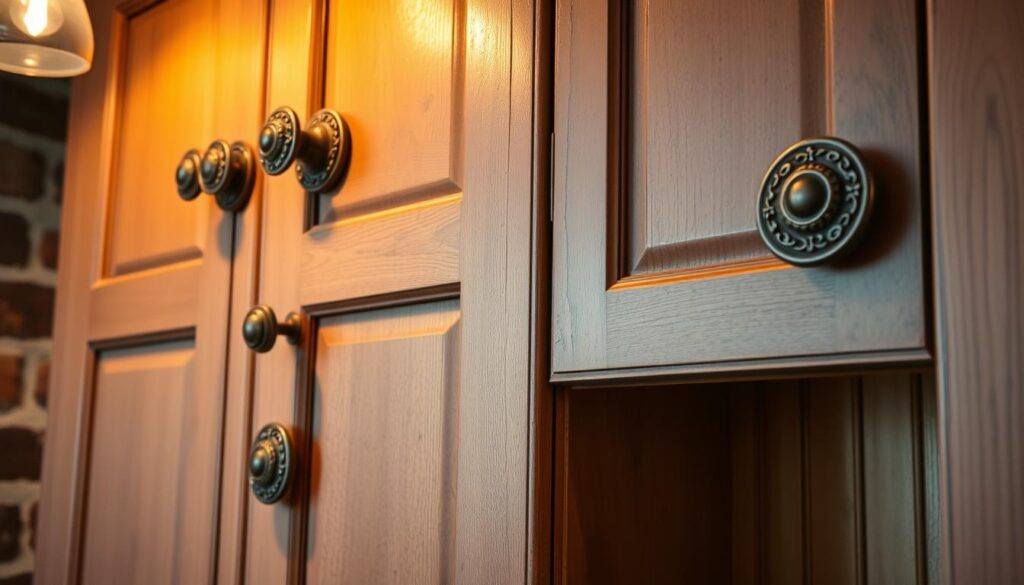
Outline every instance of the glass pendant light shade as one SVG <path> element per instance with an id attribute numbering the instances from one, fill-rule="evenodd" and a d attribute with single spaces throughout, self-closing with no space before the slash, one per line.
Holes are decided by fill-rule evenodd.
<path id="1" fill-rule="evenodd" d="M 94 43 L 91 23 L 83 0 L 0 0 L 0 70 L 31 76 L 48 77 L 63 77 L 79 75 L 89 70 L 93 55 Z"/>

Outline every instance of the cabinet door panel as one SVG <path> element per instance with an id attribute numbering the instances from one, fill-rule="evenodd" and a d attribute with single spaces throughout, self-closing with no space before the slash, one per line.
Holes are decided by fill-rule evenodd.
<path id="1" fill-rule="evenodd" d="M 926 359 L 919 119 L 918 4 L 914 0 L 853 2 L 706 2 L 562 0 L 556 14 L 553 271 L 553 353 L 556 378 L 582 378 L 601 370 L 653 366 L 684 368 L 696 364 L 829 355 L 851 360 L 881 352 L 911 360 Z M 755 224 L 757 194 L 765 169 L 781 151 L 801 138 L 832 134 L 860 146 L 875 177 L 877 197 L 870 233 L 848 259 L 819 267 L 797 269 L 776 259 L 761 242 Z"/>
<path id="2" fill-rule="evenodd" d="M 122 44 L 121 89 L 114 137 L 110 208 L 110 226 L 106 275 L 116 276 L 202 257 L 206 246 L 207 224 L 214 219 L 211 205 L 185 204 L 177 197 L 175 183 L 170 179 L 176 162 L 190 148 L 204 149 L 213 139 L 214 92 L 195 89 L 213 87 L 218 70 L 215 47 L 211 41 L 217 34 L 216 4 L 200 0 L 176 0 L 158 4 L 125 20 Z"/>
<path id="3" fill-rule="evenodd" d="M 313 414 L 312 486 L 317 495 L 310 507 L 308 583 L 448 583 L 453 573 L 454 513 L 454 485 L 457 469 L 459 314 L 456 300 L 439 303 L 353 314 L 324 320 L 318 334 Z"/>
<path id="4" fill-rule="evenodd" d="M 358 0 L 335 0 L 331 3 L 327 34 L 327 52 L 325 74 L 325 103 L 337 109 L 346 119 L 357 154 L 353 156 L 344 187 L 344 197 L 324 197 L 322 216 L 325 221 L 344 217 L 360 210 L 389 207 L 397 200 L 407 201 L 460 191 L 464 51 L 462 35 L 465 6 L 462 0 L 411 2 L 395 0 L 369 3 Z"/>
<path id="5" fill-rule="evenodd" d="M 627 275 L 656 273 L 767 257 L 752 219 L 752 194 L 768 163 L 784 148 L 802 137 L 824 134 L 824 19 L 822 2 L 735 0 L 728 2 L 678 2 L 659 0 L 624 2 L 610 20 L 621 19 L 619 44 L 630 60 L 619 71 L 617 94 L 628 134 L 622 136 L 630 149 L 624 162 L 627 209 L 620 221 L 628 236 Z"/>
<path id="6" fill-rule="evenodd" d="M 55 337 L 52 417 L 46 452 L 37 579 L 38 583 L 211 582 L 217 563 L 218 508 L 232 266 L 239 216 L 220 210 L 206 194 L 186 203 L 177 195 L 174 170 L 186 149 L 203 149 L 215 139 L 237 140 L 252 136 L 261 119 L 260 89 L 263 80 L 266 3 L 247 0 L 97 0 L 88 6 L 95 30 L 96 50 L 92 71 L 74 82 Z"/>
<path id="7" fill-rule="evenodd" d="M 217 451 L 203 447 L 204 443 L 215 440 L 216 425 L 203 424 L 202 414 L 193 417 L 188 406 L 196 401 L 197 384 L 194 375 L 195 342 L 191 340 L 103 352 L 99 356 L 94 390 L 89 482 L 85 519 L 82 579 L 83 584 L 126 583 L 173 583 L 175 574 L 205 579 L 204 567 L 187 565 L 196 558 L 193 546 L 204 540 L 196 535 L 210 531 L 212 518 L 189 514 L 189 508 L 207 511 L 212 490 L 200 488 L 203 477 L 209 479 Z"/>
<path id="8" fill-rule="evenodd" d="M 334 109 L 347 120 L 353 142 L 349 172 L 333 194 L 305 194 L 291 173 L 266 179 L 261 240 L 259 303 L 302 314 L 310 332 L 295 348 L 282 342 L 255 360 L 252 418 L 253 432 L 273 421 L 293 431 L 300 471 L 285 503 L 249 507 L 244 574 L 258 582 L 425 583 L 523 583 L 526 569 L 527 453 L 529 398 L 529 343 L 533 4 L 493 0 L 438 0 L 377 2 L 290 0 L 273 5 L 267 107 L 292 106 L 303 120 L 320 108 Z"/>

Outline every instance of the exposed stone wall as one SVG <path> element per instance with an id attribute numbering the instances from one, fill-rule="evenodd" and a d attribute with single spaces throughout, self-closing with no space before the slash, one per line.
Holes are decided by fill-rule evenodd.
<path id="1" fill-rule="evenodd" d="M 32 79 L 0 73 L 0 585 L 30 584 L 34 560 L 34 531 L 45 426 L 58 239 L 69 82 L 65 80 Z"/>

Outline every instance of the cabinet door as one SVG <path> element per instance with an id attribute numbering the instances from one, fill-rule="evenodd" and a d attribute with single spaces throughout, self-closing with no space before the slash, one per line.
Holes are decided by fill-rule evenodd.
<path id="1" fill-rule="evenodd" d="M 920 99 L 921 8 L 915 0 L 762 1 L 559 0 L 556 19 L 553 270 L 553 356 L 556 379 L 583 379 L 607 370 L 659 365 L 661 373 L 715 361 L 715 368 L 750 367 L 750 361 L 777 358 L 804 363 L 850 361 L 926 359 L 925 290 L 922 230 Z M 876 202 L 867 236 L 845 261 L 798 269 L 771 256 L 756 230 L 757 196 L 766 169 L 779 153 L 800 139 L 824 135 L 837 136 L 859 147 L 876 180 Z"/>
<path id="2" fill-rule="evenodd" d="M 278 314 L 299 311 L 305 324 L 301 340 L 293 347 L 282 340 L 255 360 L 252 434 L 271 421 L 285 425 L 293 437 L 298 469 L 286 499 L 269 507 L 250 499 L 245 576 L 251 583 L 521 583 L 525 580 L 526 548 L 531 196 L 531 89 L 532 5 L 504 0 L 330 1 L 319 14 L 316 2 L 276 2 L 272 13 L 267 113 L 282 105 L 294 108 L 303 123 L 322 107 L 338 111 L 350 130 L 351 160 L 341 186 L 328 194 L 306 194 L 292 171 L 266 179 L 259 300 Z"/>
<path id="3" fill-rule="evenodd" d="M 47 440 L 36 579 L 38 583 L 210 583 L 215 564 L 227 331 L 235 214 L 222 212 L 208 195 L 186 202 L 176 192 L 175 167 L 186 150 L 205 147 L 217 137 L 232 140 L 246 136 L 262 114 L 258 96 L 263 72 L 264 5 L 247 0 L 134 2 L 89 2 L 97 43 L 92 72 L 74 82 L 58 297 L 53 402 Z"/>

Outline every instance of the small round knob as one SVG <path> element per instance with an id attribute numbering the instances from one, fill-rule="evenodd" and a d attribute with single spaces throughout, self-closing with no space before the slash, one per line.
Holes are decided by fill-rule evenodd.
<path id="1" fill-rule="evenodd" d="M 195 199 L 201 191 L 199 181 L 200 155 L 197 149 L 191 149 L 184 154 L 177 167 L 176 172 L 176 181 L 177 191 L 179 195 L 183 200 L 188 201 Z"/>
<path id="2" fill-rule="evenodd" d="M 865 232 L 874 197 L 873 180 L 857 147 L 839 139 L 826 137 L 801 141 L 784 151 L 770 166 L 763 180 L 758 202 L 758 227 L 762 239 L 772 253 L 781 259 L 797 266 L 810 266 L 842 257 L 854 248 Z"/>
<path id="3" fill-rule="evenodd" d="M 347 171 L 351 155 L 350 136 L 347 123 L 337 112 L 327 109 L 318 111 L 302 130 L 295 110 L 287 107 L 281 107 L 272 112 L 261 130 L 258 143 L 261 167 L 270 175 L 282 174 L 292 162 L 296 162 L 296 173 L 300 183 L 307 192 L 314 193 L 328 192 L 335 188 Z"/>
<path id="4" fill-rule="evenodd" d="M 254 449 L 251 455 L 250 466 L 250 475 L 254 480 L 259 481 L 265 480 L 268 475 L 268 470 L 270 470 L 274 463 L 274 453 L 272 445 L 267 441 L 261 441 Z"/>
<path id="5" fill-rule="evenodd" d="M 290 438 L 285 428 L 281 425 L 273 423 L 263 427 L 254 439 L 250 452 L 249 471 L 249 478 L 251 489 L 258 500 L 266 504 L 271 504 L 280 500 L 286 493 L 291 481 L 293 466 L 293 452 Z"/>
<path id="6" fill-rule="evenodd" d="M 210 144 L 197 166 L 199 184 L 203 191 L 214 196 L 219 207 L 225 211 L 234 212 L 244 210 L 251 196 L 255 176 L 252 149 L 246 144 L 239 141 L 230 144 L 223 140 L 216 140 Z"/>
<path id="7" fill-rule="evenodd" d="M 275 313 L 269 306 L 259 305 L 251 309 L 247 314 L 243 322 L 242 331 L 244 341 L 249 348 L 259 353 L 266 353 L 272 349 L 278 335 L 284 335 L 290 344 L 297 345 L 301 338 L 302 320 L 300 315 L 294 312 L 288 313 L 284 322 L 278 322 Z"/>

